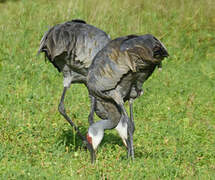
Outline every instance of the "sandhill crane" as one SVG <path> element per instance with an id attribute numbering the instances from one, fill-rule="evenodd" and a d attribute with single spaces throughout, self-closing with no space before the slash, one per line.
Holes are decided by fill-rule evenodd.
<path id="1" fill-rule="evenodd" d="M 92 149 L 91 145 L 87 142 L 86 137 L 82 136 L 76 125 L 73 122 L 66 113 L 64 106 L 64 100 L 66 92 L 72 83 L 82 83 L 86 85 L 86 76 L 88 72 L 88 69 L 92 61 L 94 56 L 110 41 L 110 37 L 103 31 L 93 26 L 86 23 L 85 21 L 76 19 L 71 21 L 56 25 L 50 28 L 44 35 L 41 40 L 39 49 L 37 54 L 44 52 L 46 57 L 54 66 L 58 71 L 63 73 L 63 83 L 64 87 L 63 91 L 59 105 L 59 111 L 70 124 L 76 130 L 78 134 L 86 144 L 90 152 Z M 91 111 L 88 119 L 90 124 L 94 123 L 93 122 L 93 116 L 94 110 L 93 106 L 95 100 L 92 96 L 91 101 Z"/>
<path id="2" fill-rule="evenodd" d="M 94 152 L 92 153 L 94 156 L 90 156 L 93 162 L 95 159 L 95 151 L 103 138 L 104 134 L 104 130 L 116 128 L 123 141 L 128 149 L 128 156 L 134 159 L 133 141 L 134 125 L 133 120 L 129 118 L 124 105 L 125 101 L 137 98 L 141 93 L 143 84 L 153 72 L 156 67 L 160 67 L 163 59 L 169 55 L 164 45 L 156 38 L 152 35 L 148 34 L 141 36 L 133 35 L 117 38 L 109 42 L 102 50 L 98 52 L 89 68 L 89 72 L 87 78 L 87 85 L 89 93 L 97 99 L 96 108 L 96 113 L 102 120 L 96 122 L 91 125 L 88 130 L 87 137 L 88 142 L 92 145 Z"/>

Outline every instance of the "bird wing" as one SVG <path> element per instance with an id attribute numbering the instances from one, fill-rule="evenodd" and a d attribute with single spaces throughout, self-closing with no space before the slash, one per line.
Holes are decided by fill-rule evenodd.
<path id="1" fill-rule="evenodd" d="M 103 31 L 91 25 L 88 24 L 85 26 L 81 28 L 83 29 L 79 30 L 79 35 L 77 38 L 77 40 L 75 50 L 75 56 L 76 54 L 74 61 L 79 62 L 86 68 L 90 68 L 89 67 L 91 64 L 93 59 L 98 52 L 110 41 L 110 37 Z"/>
<path id="2" fill-rule="evenodd" d="M 105 91 L 109 90 L 114 89 L 123 77 L 125 75 L 130 72 L 136 72 L 137 65 L 136 61 L 139 59 L 143 59 L 152 61 L 153 57 L 153 51 L 145 45 L 141 36 L 128 36 L 120 38 L 114 40 L 109 43 L 108 46 L 98 53 L 94 60 L 92 69 L 89 74 L 89 81 L 91 81 L 95 84 L 94 87 L 99 91 Z"/>
<path id="3" fill-rule="evenodd" d="M 103 31 L 91 25 L 87 24 L 83 21 L 79 20 L 74 20 L 63 23 L 56 25 L 48 30 L 44 35 L 40 43 L 40 47 L 38 53 L 45 52 L 46 57 L 53 63 L 54 59 L 59 56 L 64 55 L 59 59 L 64 60 L 69 60 L 69 64 L 78 68 L 88 68 L 91 63 L 93 58 L 97 53 L 100 50 L 110 41 L 110 37 Z"/>
<path id="4" fill-rule="evenodd" d="M 112 53 L 105 57 L 106 61 L 100 62 L 99 61 L 99 66 L 100 68 L 97 67 L 93 72 L 90 71 L 90 75 L 92 73 L 94 72 L 93 79 L 93 81 L 91 81 L 94 85 L 95 88 L 100 91 L 104 91 L 112 89 L 115 87 L 122 77 L 123 75 L 128 73 L 130 69 L 134 69 L 133 64 L 130 62 L 127 54 L 122 54 L 116 59 L 114 59 L 115 54 L 114 51 Z M 123 59 L 125 63 L 123 65 L 123 61 L 122 61 Z"/>
<path id="5" fill-rule="evenodd" d="M 120 46 L 120 50 L 122 51 L 126 51 L 129 55 L 132 60 L 135 61 L 138 59 L 140 59 L 146 61 L 152 61 L 154 60 L 153 55 L 153 48 L 147 44 L 147 38 L 144 36 L 140 36 L 133 38 L 126 41 Z"/>

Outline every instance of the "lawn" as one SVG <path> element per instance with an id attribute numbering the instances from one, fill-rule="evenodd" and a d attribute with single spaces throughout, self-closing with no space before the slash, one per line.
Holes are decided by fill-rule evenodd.
<path id="1" fill-rule="evenodd" d="M 215 0 L 210 0 L 150 0 L 109 0 L 105 1 L 93 0 L 39 0 L 35 1 L 25 0 L 5 0 L 4 2 L 0 1 L 0 179 L 136 179 L 215 179 L 215 13 Z M 82 19 L 106 31 L 112 38 L 130 34 L 143 34 L 150 33 L 162 40 L 168 50 L 170 57 L 164 61 L 162 72 L 156 70 L 153 74 L 143 85 L 144 95 L 134 102 L 134 113 L 136 128 L 134 136 L 135 156 L 134 162 L 128 159 L 126 150 L 115 130 L 106 131 L 105 136 L 98 150 L 96 163 L 92 165 L 90 161 L 90 156 L 72 128 L 60 114 L 57 109 L 63 87 L 62 77 L 52 65 L 44 60 L 42 55 L 36 56 L 40 40 L 50 26 L 76 18 Z M 88 116 L 90 105 L 86 88 L 82 85 L 72 85 L 66 97 L 66 108 L 68 113 L 79 127 L 82 133 L 86 134 L 88 126 Z"/>

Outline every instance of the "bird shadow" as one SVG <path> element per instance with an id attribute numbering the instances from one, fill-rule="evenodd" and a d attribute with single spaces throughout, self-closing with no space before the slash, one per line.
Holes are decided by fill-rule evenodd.
<path id="1" fill-rule="evenodd" d="M 65 129 L 67 130 L 62 130 L 61 134 L 57 137 L 56 144 L 58 144 L 58 146 L 65 146 L 68 152 L 74 151 L 78 151 L 77 150 L 84 147 L 84 145 L 82 140 L 73 129 Z M 79 127 L 79 131 L 80 130 L 82 135 L 84 135 L 83 130 L 85 133 L 86 129 L 87 128 L 82 127 Z"/>
<path id="2" fill-rule="evenodd" d="M 83 149 L 87 151 L 87 149 L 82 140 L 76 133 L 73 129 L 65 129 L 67 130 L 63 130 L 61 134 L 58 137 L 56 141 L 57 145 L 60 146 L 64 146 L 67 152 L 75 152 L 81 149 L 82 151 Z M 112 148 L 113 148 L 117 147 L 115 145 L 125 148 L 125 151 L 127 151 L 120 137 L 117 135 L 110 133 L 106 133 L 104 136 L 104 138 L 101 143 L 100 146 L 101 147 L 107 146 L 107 144 L 112 146 Z M 140 158 L 144 156 L 145 156 L 144 149 L 143 147 L 135 148 L 135 146 L 134 145 L 135 157 L 136 158 Z M 82 126 L 79 126 L 79 129 L 82 135 L 85 135 L 87 132 L 87 128 Z M 128 161 L 128 157 L 123 155 L 121 155 L 119 159 Z"/>
<path id="3" fill-rule="evenodd" d="M 84 145 L 82 140 L 73 129 L 65 129 L 67 130 L 63 130 L 61 134 L 58 137 L 56 141 L 56 144 L 59 146 L 64 146 L 66 147 L 68 152 L 76 151 L 83 148 L 86 149 L 85 145 Z M 101 147 L 105 144 L 110 144 L 115 145 L 124 146 L 124 145 L 120 137 L 119 137 L 114 134 L 107 133 L 109 134 L 105 134 L 104 138 L 101 143 L 100 146 Z M 80 129 L 81 134 L 85 136 L 87 132 L 87 128 L 82 126 L 79 126 L 79 131 Z"/>

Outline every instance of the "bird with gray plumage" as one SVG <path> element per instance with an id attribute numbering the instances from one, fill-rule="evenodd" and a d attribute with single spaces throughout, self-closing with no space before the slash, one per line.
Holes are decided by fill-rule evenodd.
<path id="1" fill-rule="evenodd" d="M 93 26 L 88 24 L 82 20 L 74 20 L 63 23 L 56 25 L 50 28 L 44 35 L 41 40 L 39 48 L 38 53 L 44 52 L 46 57 L 54 66 L 60 72 L 62 72 L 63 76 L 63 83 L 64 87 L 63 91 L 59 105 L 59 111 L 70 124 L 76 130 L 78 134 L 86 144 L 90 152 L 92 152 L 92 146 L 87 142 L 86 137 L 82 136 L 76 125 L 73 122 L 66 113 L 64 105 L 64 101 L 65 95 L 67 91 L 71 84 L 76 83 L 82 83 L 86 85 L 86 77 L 88 73 L 88 69 L 91 64 L 94 57 L 110 40 L 110 37 L 103 31 Z M 95 100 L 92 96 L 91 101 L 91 111 L 89 117 L 89 123 L 92 124 L 93 123 L 94 105 Z"/>
<path id="2" fill-rule="evenodd" d="M 88 130 L 87 139 L 92 146 L 95 152 L 104 135 L 104 130 L 116 128 L 124 143 L 128 149 L 128 156 L 134 159 L 133 139 L 134 127 L 133 118 L 129 118 L 126 110 L 124 106 L 124 102 L 132 100 L 140 96 L 142 92 L 142 85 L 149 77 L 152 74 L 156 67 L 160 67 L 163 59 L 169 55 L 164 45 L 155 37 L 152 35 L 149 34 L 141 36 L 133 35 L 117 38 L 111 41 L 100 51 L 97 54 L 94 58 L 89 70 L 87 78 L 87 85 L 89 93 L 97 99 L 96 108 L 96 113 L 102 120 L 96 122 L 91 125 Z M 95 159 L 95 153 L 93 158 Z"/>

